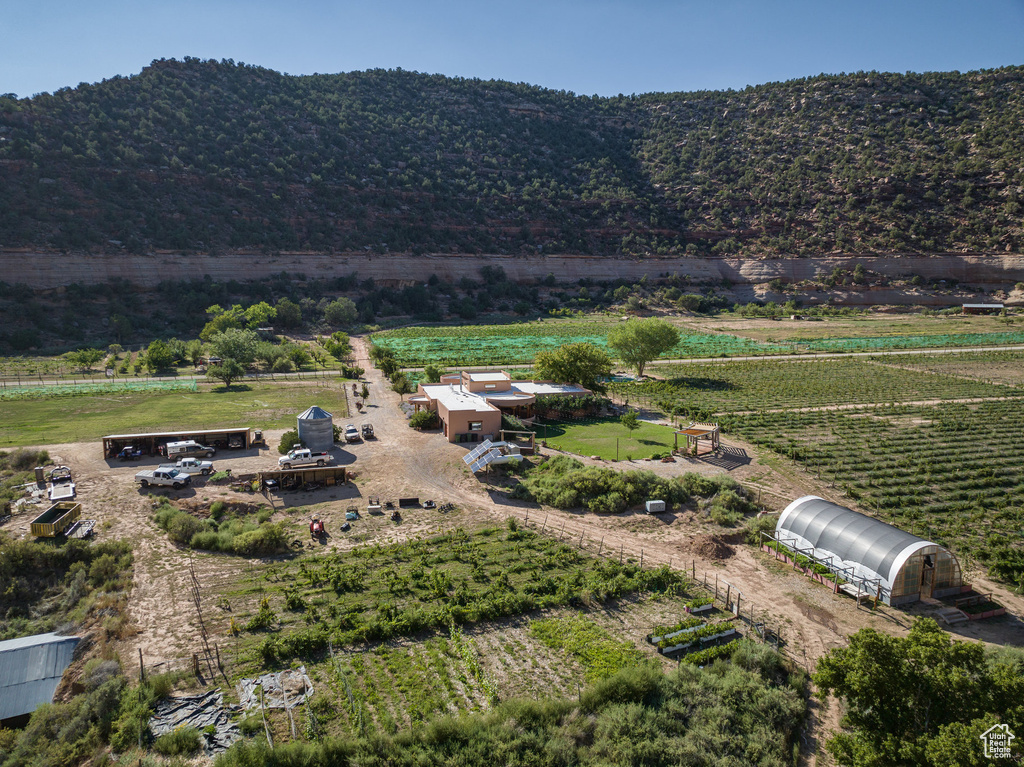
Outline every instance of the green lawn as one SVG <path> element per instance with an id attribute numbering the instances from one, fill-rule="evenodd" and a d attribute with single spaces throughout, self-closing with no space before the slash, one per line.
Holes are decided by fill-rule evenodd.
<path id="1" fill-rule="evenodd" d="M 0 447 L 74 442 L 96 439 L 108 434 L 247 426 L 264 429 L 294 427 L 296 416 L 311 405 L 319 405 L 339 419 L 347 416 L 343 380 L 333 379 L 329 381 L 246 384 L 236 384 L 227 392 L 220 386 L 213 388 L 202 387 L 196 392 L 137 393 L 0 401 Z"/>
<path id="2" fill-rule="evenodd" d="M 616 419 L 604 419 L 574 423 L 537 422 L 537 438 L 546 440 L 548 445 L 557 449 L 585 456 L 595 455 L 605 459 L 639 459 L 672 450 L 674 445 L 674 431 L 671 427 L 642 422 L 640 427 L 631 433 Z M 615 449 L 618 443 L 618 455 Z"/>

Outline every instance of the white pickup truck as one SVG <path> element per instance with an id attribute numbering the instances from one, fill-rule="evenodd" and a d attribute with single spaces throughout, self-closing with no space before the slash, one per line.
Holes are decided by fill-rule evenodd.
<path id="1" fill-rule="evenodd" d="M 191 475 L 180 471 L 176 468 L 158 468 L 153 470 L 145 470 L 138 472 L 135 476 L 136 481 L 144 488 L 152 485 L 167 486 L 177 489 L 191 484 Z"/>
<path id="2" fill-rule="evenodd" d="M 213 472 L 213 462 L 194 458 L 182 458 L 173 464 L 161 464 L 158 468 L 167 470 L 176 469 L 180 472 L 191 475 L 199 474 L 206 476 Z"/>
<path id="3" fill-rule="evenodd" d="M 329 452 L 314 452 L 307 448 L 294 449 L 279 459 L 279 465 L 281 468 L 288 469 L 300 466 L 306 466 L 311 465 L 324 466 L 333 461 L 333 458 Z"/>

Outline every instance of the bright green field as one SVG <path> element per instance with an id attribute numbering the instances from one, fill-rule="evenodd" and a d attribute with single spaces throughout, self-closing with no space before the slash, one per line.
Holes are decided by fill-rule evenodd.
<path id="1" fill-rule="evenodd" d="M 606 334 L 617 323 L 604 320 L 585 321 L 555 320 L 502 325 L 433 327 L 419 326 L 396 329 L 373 334 L 373 343 L 393 349 L 402 367 L 419 367 L 431 364 L 439 366 L 525 364 L 533 362 L 537 352 L 548 351 L 568 343 L 588 342 L 607 349 Z M 668 358 L 707 357 L 785 352 L 787 348 L 722 333 L 704 333 L 680 328 L 681 340 L 677 346 L 662 356 Z"/>
<path id="2" fill-rule="evenodd" d="M 0 401 L 0 446 L 40 445 L 93 440 L 108 434 L 247 426 L 266 429 L 294 427 L 296 415 L 315 403 L 340 419 L 348 415 L 342 381 L 319 382 L 237 385 L 225 392 L 222 387 L 202 388 L 197 392 L 137 393 L 9 401 Z"/>
<path id="3" fill-rule="evenodd" d="M 618 459 L 622 460 L 647 458 L 674 449 L 674 431 L 671 427 L 642 422 L 639 428 L 630 433 L 616 418 L 569 423 L 537 422 L 538 439 L 546 440 L 549 446 L 564 451 L 585 456 L 595 455 L 608 460 Z M 616 453 L 616 441 L 618 441 L 618 457 Z"/>

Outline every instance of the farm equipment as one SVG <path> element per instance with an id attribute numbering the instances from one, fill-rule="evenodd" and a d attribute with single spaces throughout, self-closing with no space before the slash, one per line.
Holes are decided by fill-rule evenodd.
<path id="1" fill-rule="evenodd" d="M 436 508 L 436 503 L 432 500 L 426 500 L 423 504 L 423 508 L 426 509 L 431 510 Z"/>
<path id="2" fill-rule="evenodd" d="M 348 532 L 351 528 L 351 524 L 349 522 L 345 522 L 340 526 L 340 530 L 344 532 Z"/>
<path id="3" fill-rule="evenodd" d="M 325 524 L 319 517 L 313 517 L 310 522 L 310 532 L 311 538 L 318 540 L 322 540 L 326 538 L 327 534 Z"/>
<path id="4" fill-rule="evenodd" d="M 118 453 L 117 458 L 120 461 L 130 461 L 139 460 L 142 458 L 143 454 L 142 450 L 131 446 L 126 446 Z"/>
<path id="5" fill-rule="evenodd" d="M 361 426 L 362 435 L 364 439 L 374 439 L 375 437 L 374 430 L 372 424 L 366 423 Z"/>
<path id="6" fill-rule="evenodd" d="M 251 444 L 253 446 L 260 446 L 265 448 L 267 447 L 267 443 L 262 430 L 254 430 L 252 439 Z"/>
<path id="7" fill-rule="evenodd" d="M 390 515 L 390 519 L 395 522 L 401 521 L 401 514 L 397 509 L 393 509 Z"/>
<path id="8" fill-rule="evenodd" d="M 350 521 L 354 521 L 358 519 L 359 515 L 358 510 L 354 507 L 349 507 L 346 511 L 346 520 Z"/>
<path id="9" fill-rule="evenodd" d="M 372 496 L 367 498 L 367 510 L 369 514 L 378 514 L 382 513 L 382 508 L 379 496 L 376 497 Z"/>

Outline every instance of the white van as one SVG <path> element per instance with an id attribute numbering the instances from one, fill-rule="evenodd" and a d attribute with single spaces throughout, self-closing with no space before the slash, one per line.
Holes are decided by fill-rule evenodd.
<path id="1" fill-rule="evenodd" d="M 215 448 L 202 445 L 192 440 L 186 441 L 172 442 L 166 443 L 166 454 L 167 458 L 193 457 L 204 457 L 209 458 L 214 456 L 215 452 Z"/>

